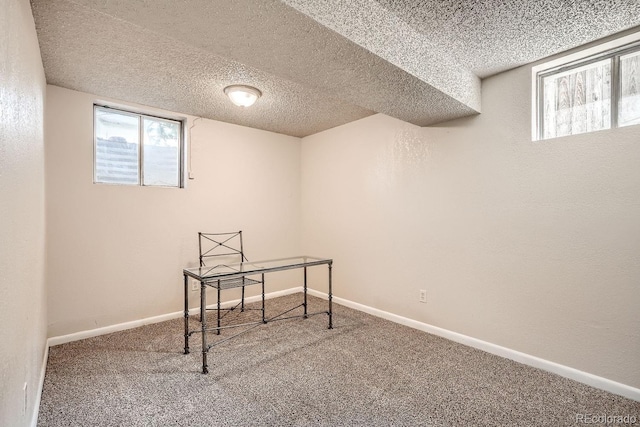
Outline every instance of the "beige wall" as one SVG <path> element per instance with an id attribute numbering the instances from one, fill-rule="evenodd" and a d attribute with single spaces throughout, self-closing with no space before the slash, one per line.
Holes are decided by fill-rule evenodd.
<path id="1" fill-rule="evenodd" d="M 531 67 L 523 67 L 484 80 L 482 116 L 451 122 L 441 127 L 419 128 L 380 114 L 302 139 L 302 242 L 305 251 L 334 256 L 335 294 L 346 299 L 493 343 L 635 387 L 640 387 L 640 261 L 640 126 L 531 143 L 530 105 Z M 428 303 L 418 303 L 419 289 L 427 289 Z"/>
<path id="2" fill-rule="evenodd" d="M 1 0 L 0 5 L 0 113 L 0 353 L 0 426 L 24 426 L 30 424 L 38 389 L 46 342 L 46 300 L 44 284 L 44 256 L 45 234 L 43 115 L 45 81 L 35 28 L 28 0 Z M 25 412 L 23 386 L 27 382 L 27 407 Z"/>
<path id="3" fill-rule="evenodd" d="M 182 267 L 198 264 L 197 231 L 243 231 L 246 251 L 249 259 L 297 255 L 300 247 L 299 225 L 300 211 L 299 163 L 300 139 L 205 119 L 194 122 L 191 143 L 193 180 L 189 180 L 185 189 L 109 185 L 93 184 L 93 102 L 103 98 L 54 86 L 47 86 L 46 142 L 47 224 L 49 336 L 58 336 L 179 311 L 183 308 Z M 268 280 L 268 292 L 299 286 L 289 277 Z M 248 295 L 254 295 L 258 289 L 248 289 Z M 232 293 L 227 293 L 227 298 L 238 297 Z"/>

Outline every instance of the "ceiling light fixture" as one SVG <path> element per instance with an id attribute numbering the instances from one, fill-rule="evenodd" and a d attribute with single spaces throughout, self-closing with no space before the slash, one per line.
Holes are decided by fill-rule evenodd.
<path id="1" fill-rule="evenodd" d="M 244 85 L 232 85 L 224 88 L 224 93 L 230 98 L 231 102 L 238 106 L 243 107 L 248 107 L 254 104 L 255 102 L 262 94 L 259 90 L 253 87 Z"/>

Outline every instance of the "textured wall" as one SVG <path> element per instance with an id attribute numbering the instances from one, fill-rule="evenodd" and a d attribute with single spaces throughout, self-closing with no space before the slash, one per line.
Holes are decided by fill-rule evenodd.
<path id="1" fill-rule="evenodd" d="M 205 119 L 197 120 L 192 130 L 192 168 L 195 179 L 188 181 L 185 189 L 93 184 L 92 144 L 94 96 L 49 85 L 47 89 L 46 144 L 48 286 L 49 290 L 49 336 L 58 336 L 182 310 L 182 268 L 197 264 L 197 231 L 243 231 L 247 256 L 253 260 L 298 254 L 299 250 L 299 228 L 300 206 L 299 170 L 300 139 Z M 267 278 L 268 291 L 285 289 L 297 285 L 285 277 L 278 281 Z M 254 294 L 259 289 L 248 289 L 248 295 Z M 232 292 L 227 292 L 227 298 L 238 297 Z"/>
<path id="2" fill-rule="evenodd" d="M 302 229 L 303 251 L 329 255 L 335 259 L 335 293 L 340 297 L 552 361 L 635 387 L 640 387 L 640 287 L 640 221 L 640 126 L 531 143 L 530 115 L 531 67 L 524 67 L 483 80 L 483 113 L 477 117 L 450 122 L 445 127 L 419 128 L 380 114 L 302 139 Z M 427 289 L 428 303 L 418 303 L 419 289 Z"/>
<path id="3" fill-rule="evenodd" d="M 46 340 L 46 315 L 44 279 L 44 244 L 45 238 L 43 112 L 45 81 L 34 24 L 28 0 L 1 0 L 0 6 L 0 115 L 0 350 L 0 426 L 29 426 L 36 399 Z M 24 406 L 23 384 L 27 383 L 26 412 Z"/>

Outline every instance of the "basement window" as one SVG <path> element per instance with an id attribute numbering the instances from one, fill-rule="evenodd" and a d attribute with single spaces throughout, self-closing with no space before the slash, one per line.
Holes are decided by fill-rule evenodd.
<path id="1" fill-rule="evenodd" d="M 577 58 L 573 55 L 534 68 L 535 92 L 533 139 L 540 140 L 597 131 L 636 124 L 640 124 L 640 49 L 639 34 L 621 39 L 627 43 L 612 47 L 607 43 L 604 51 L 601 47 L 599 52 L 593 53 L 594 49 L 583 52 L 581 57 Z M 631 44 L 628 39 L 635 39 Z"/>
<path id="2" fill-rule="evenodd" d="M 182 158 L 183 154 L 183 121 L 149 115 L 102 106 L 94 105 L 94 183 L 172 187 L 183 187 Z"/>

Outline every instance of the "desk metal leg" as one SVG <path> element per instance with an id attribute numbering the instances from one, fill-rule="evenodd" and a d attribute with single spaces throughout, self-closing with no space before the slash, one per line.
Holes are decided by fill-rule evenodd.
<path id="1" fill-rule="evenodd" d="M 262 307 L 262 319 L 263 325 L 267 323 L 265 315 L 265 282 L 264 273 L 262 273 L 261 278 L 262 283 L 261 287 Z"/>
<path id="2" fill-rule="evenodd" d="M 208 350 L 206 338 L 206 287 L 204 282 L 201 282 L 200 293 L 201 291 L 200 300 L 200 308 L 201 324 L 202 346 L 202 350 L 203 364 L 202 369 L 203 374 L 208 373 L 207 358 L 207 352 Z"/>
<path id="3" fill-rule="evenodd" d="M 215 334 L 220 335 L 221 318 L 221 297 L 220 280 L 218 280 L 217 295 L 217 330 Z"/>
<path id="4" fill-rule="evenodd" d="M 333 329 L 332 316 L 332 263 L 329 263 L 328 266 L 329 273 L 328 280 L 328 299 L 329 309 L 328 313 L 329 317 L 329 324 L 328 329 Z"/>
<path id="5" fill-rule="evenodd" d="M 304 280 L 303 287 L 304 301 L 303 305 L 304 309 L 304 316 L 303 316 L 305 319 L 308 318 L 307 305 L 307 267 L 305 266 L 303 270 L 304 270 Z"/>
<path id="6" fill-rule="evenodd" d="M 241 312 L 244 312 L 245 290 L 245 286 L 242 286 L 241 305 Z M 244 284 L 245 277 L 242 277 L 243 282 Z"/>
<path id="7" fill-rule="evenodd" d="M 184 354 L 189 354 L 189 315 L 188 292 L 188 276 L 184 274 L 184 337 L 185 339 Z"/>

